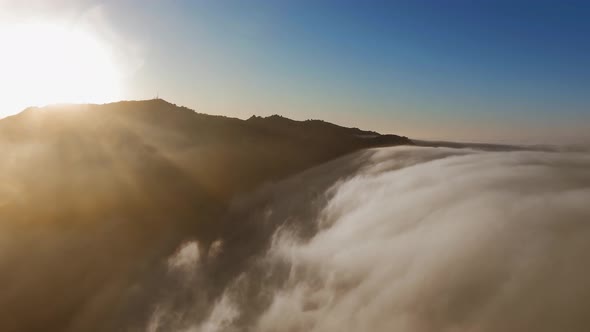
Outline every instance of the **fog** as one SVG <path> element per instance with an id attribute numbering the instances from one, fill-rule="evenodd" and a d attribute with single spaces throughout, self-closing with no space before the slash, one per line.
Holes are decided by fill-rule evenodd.
<path id="1" fill-rule="evenodd" d="M 590 154 L 575 152 L 511 151 L 416 147 L 396 147 L 369 150 L 342 158 L 235 200 L 225 222 L 234 225 L 212 245 L 188 241 L 163 263 L 164 274 L 142 329 L 149 331 L 454 331 L 586 331 L 590 326 L 590 266 Z"/>

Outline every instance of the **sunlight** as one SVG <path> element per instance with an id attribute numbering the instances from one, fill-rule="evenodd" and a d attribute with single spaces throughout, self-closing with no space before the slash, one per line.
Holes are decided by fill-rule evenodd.
<path id="1" fill-rule="evenodd" d="M 3 45 L 0 54 L 0 87 L 2 94 L 0 101 L 0 117 L 16 113 L 29 106 L 40 106 L 57 103 L 102 103 L 120 99 L 121 87 L 121 74 L 114 61 L 110 47 L 87 31 L 71 29 L 65 26 L 53 23 L 41 23 L 16 24 L 0 27 L 0 39 Z"/>

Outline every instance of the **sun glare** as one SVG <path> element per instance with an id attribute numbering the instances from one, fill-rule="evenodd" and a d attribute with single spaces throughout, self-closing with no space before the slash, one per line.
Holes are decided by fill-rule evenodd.
<path id="1" fill-rule="evenodd" d="M 121 83 L 121 75 L 114 61 L 110 47 L 88 31 L 72 29 L 58 24 L 46 23 L 23 23 L 0 27 L 0 41 L 2 41 L 2 49 L 0 53 L 0 87 L 2 94 L 0 101 L 0 117 L 16 113 L 28 106 L 40 106 L 57 103 L 101 103 L 120 99 Z"/>

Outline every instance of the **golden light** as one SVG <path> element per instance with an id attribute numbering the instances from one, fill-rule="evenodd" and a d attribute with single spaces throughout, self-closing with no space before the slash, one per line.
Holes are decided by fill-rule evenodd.
<path id="1" fill-rule="evenodd" d="M 120 99 L 122 77 L 115 63 L 112 52 L 108 45 L 87 31 L 76 29 L 53 23 L 21 23 L 0 27 L 0 40 L 2 44 L 0 55 L 0 117 L 16 113 L 28 106 L 40 106 L 57 103 L 102 103 Z"/>

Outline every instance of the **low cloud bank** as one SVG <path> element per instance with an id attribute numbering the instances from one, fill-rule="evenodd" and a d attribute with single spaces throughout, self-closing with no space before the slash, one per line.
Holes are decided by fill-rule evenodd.
<path id="1" fill-rule="evenodd" d="M 586 153 L 523 151 L 486 152 L 466 149 L 413 147 L 398 147 L 372 150 L 327 165 L 265 191 L 267 200 L 250 197 L 239 204 L 229 218 L 241 218 L 244 225 L 256 225 L 243 232 L 222 239 L 214 246 L 215 254 L 200 254 L 196 244 L 185 244 L 176 257 L 172 257 L 169 273 L 175 281 L 185 276 L 191 280 L 159 302 L 148 324 L 148 331 L 477 331 L 587 331 L 590 327 L 590 265 L 590 155 Z M 255 250 L 240 247 L 252 237 L 267 244 Z M 206 302 L 201 295 L 214 284 L 218 292 Z M 223 271 L 231 271 L 224 282 L 211 281 Z"/>

